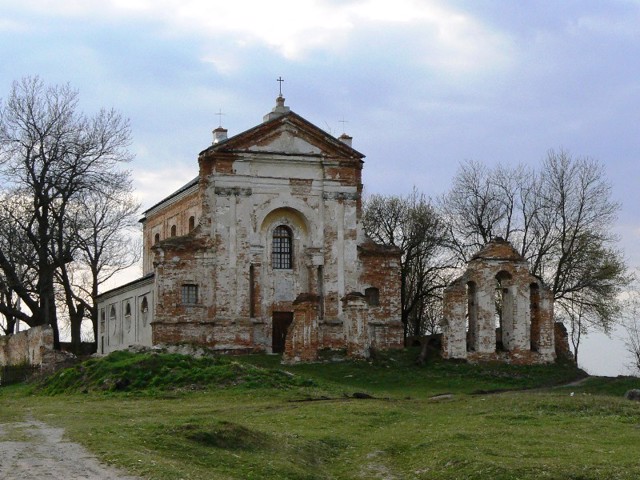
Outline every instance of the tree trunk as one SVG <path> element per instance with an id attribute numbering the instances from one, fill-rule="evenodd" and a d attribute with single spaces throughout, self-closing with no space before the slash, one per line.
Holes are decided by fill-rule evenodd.
<path id="1" fill-rule="evenodd" d="M 84 305 L 78 302 L 75 312 L 70 313 L 69 317 L 70 321 L 71 339 L 71 346 L 72 352 L 76 355 L 80 355 L 82 347 L 81 328 L 84 317 Z"/>

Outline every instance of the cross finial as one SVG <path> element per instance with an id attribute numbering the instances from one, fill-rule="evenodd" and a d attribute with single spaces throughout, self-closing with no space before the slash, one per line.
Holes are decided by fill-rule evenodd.
<path id="1" fill-rule="evenodd" d="M 280 75 L 277 80 L 278 83 L 279 81 L 279 95 L 281 98 L 282 94 L 282 84 L 284 81 Z"/>
<path id="2" fill-rule="evenodd" d="M 344 119 L 344 117 L 342 117 L 342 119 L 338 122 L 341 123 L 342 123 L 342 128 L 344 134 L 346 130 L 345 129 L 345 124 L 349 122 Z"/>
<path id="3" fill-rule="evenodd" d="M 222 111 L 222 109 L 219 109 L 219 112 L 214 115 L 219 116 L 219 127 L 222 127 L 222 116 L 225 115 Z"/>

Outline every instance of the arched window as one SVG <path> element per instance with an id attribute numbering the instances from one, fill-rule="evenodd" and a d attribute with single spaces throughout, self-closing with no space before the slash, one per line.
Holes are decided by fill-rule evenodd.
<path id="1" fill-rule="evenodd" d="M 132 323 L 131 312 L 131 305 L 129 301 L 127 301 L 125 305 L 125 311 L 124 320 L 125 328 L 127 332 L 130 332 Z"/>
<path id="2" fill-rule="evenodd" d="M 176 225 L 172 225 L 171 228 L 171 235 L 172 237 L 176 236 L 177 232 L 177 228 Z"/>
<path id="3" fill-rule="evenodd" d="M 193 216 L 191 216 L 188 221 L 188 228 L 189 232 L 193 230 L 195 227 L 195 217 Z"/>
<path id="4" fill-rule="evenodd" d="M 292 259 L 293 259 L 292 238 L 293 237 L 291 229 L 286 226 L 283 225 L 276 227 L 273 233 L 272 268 L 276 269 L 291 269 L 293 264 Z"/>
<path id="5" fill-rule="evenodd" d="M 156 233 L 154 239 L 154 245 L 159 243 L 160 241 L 160 234 L 158 233 Z"/>
<path id="6" fill-rule="evenodd" d="M 114 305 L 112 305 L 110 311 L 109 320 L 112 325 L 113 325 L 113 333 L 115 336 L 117 329 L 116 314 L 116 310 Z"/>
<path id="7" fill-rule="evenodd" d="M 140 308 L 143 327 L 144 325 L 146 328 L 148 317 L 148 313 L 149 309 L 147 297 L 145 295 L 142 299 Z"/>

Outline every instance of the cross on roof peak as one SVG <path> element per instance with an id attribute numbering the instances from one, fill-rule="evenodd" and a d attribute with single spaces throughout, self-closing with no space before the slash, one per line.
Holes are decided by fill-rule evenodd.
<path id="1" fill-rule="evenodd" d="M 345 125 L 346 123 L 350 123 L 342 117 L 342 119 L 338 122 L 342 124 L 342 129 L 344 134 L 346 132 Z"/>
<path id="2" fill-rule="evenodd" d="M 284 81 L 284 80 L 280 75 L 276 81 L 279 82 L 279 96 L 282 97 L 282 84 Z"/>
<path id="3" fill-rule="evenodd" d="M 222 109 L 219 109 L 219 112 L 215 114 L 215 115 L 219 117 L 219 127 L 222 127 L 222 116 L 226 115 L 222 112 Z"/>

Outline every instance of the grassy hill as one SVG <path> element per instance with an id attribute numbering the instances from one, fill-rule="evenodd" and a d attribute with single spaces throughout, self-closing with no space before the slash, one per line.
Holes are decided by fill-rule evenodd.
<path id="1" fill-rule="evenodd" d="M 72 440 L 81 442 L 102 458 L 144 478 L 155 479 L 485 479 L 561 479 L 640 478 L 640 404 L 622 399 L 624 391 L 640 387 L 639 378 L 590 378 L 579 385 L 560 387 L 584 375 L 572 365 L 513 367 L 501 365 L 477 366 L 433 360 L 423 367 L 414 365 L 415 350 L 379 355 L 375 360 L 281 366 L 277 356 L 212 357 L 194 358 L 172 354 L 118 352 L 102 359 L 94 359 L 61 372 L 36 385 L 0 388 L 0 421 L 15 421 L 16 416 L 29 414 L 54 425 L 64 426 Z"/>

